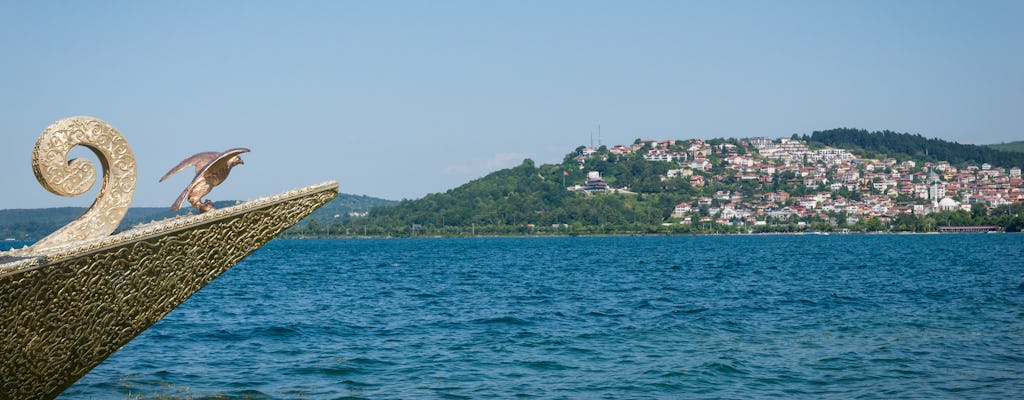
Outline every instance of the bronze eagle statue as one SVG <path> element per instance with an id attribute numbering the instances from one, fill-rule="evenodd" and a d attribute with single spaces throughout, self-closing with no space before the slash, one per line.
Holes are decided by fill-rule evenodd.
<path id="1" fill-rule="evenodd" d="M 190 167 L 195 167 L 196 176 L 175 201 L 171 207 L 171 211 L 179 210 L 185 198 L 202 213 L 214 210 L 214 205 L 209 199 L 203 202 L 202 198 L 211 192 L 212 188 L 218 185 L 224 181 L 233 167 L 244 163 L 239 154 L 251 151 L 246 148 L 235 148 L 222 152 L 201 152 L 185 159 L 169 171 L 161 178 L 160 182 L 177 173 Z"/>

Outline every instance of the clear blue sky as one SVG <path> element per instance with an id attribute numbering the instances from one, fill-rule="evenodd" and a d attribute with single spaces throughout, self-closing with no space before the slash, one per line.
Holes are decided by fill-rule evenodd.
<path id="1" fill-rule="evenodd" d="M 36 183 L 29 162 L 36 136 L 53 121 L 72 115 L 92 115 L 108 121 L 128 137 L 140 164 L 135 206 L 168 206 L 191 178 L 186 172 L 163 183 L 156 182 L 165 171 L 191 153 L 245 146 L 253 149 L 224 185 L 213 190 L 212 199 L 248 199 L 326 180 L 339 180 L 343 192 L 398 199 L 442 192 L 528 157 L 540 163 L 553 163 L 579 145 L 588 144 L 599 123 L 605 144 L 630 143 L 636 138 L 784 136 L 838 127 L 904 131 L 966 143 L 990 143 L 1024 139 L 1024 1 L 755 1 L 749 2 L 621 1 L 445 1 L 151 2 L 1 1 L 0 6 L 0 164 L 3 174 L 0 209 L 90 205 L 94 197 L 64 198 L 48 193 Z"/>

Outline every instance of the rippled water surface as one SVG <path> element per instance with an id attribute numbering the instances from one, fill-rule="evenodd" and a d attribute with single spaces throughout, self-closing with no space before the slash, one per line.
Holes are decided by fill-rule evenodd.
<path id="1" fill-rule="evenodd" d="M 226 396 L 256 398 L 753 398 L 776 397 L 821 398 L 1021 398 L 1024 394 L 1024 234 L 995 235 L 910 235 L 542 238 L 366 240 L 277 240 L 230 270 L 67 390 L 62 399 Z"/>

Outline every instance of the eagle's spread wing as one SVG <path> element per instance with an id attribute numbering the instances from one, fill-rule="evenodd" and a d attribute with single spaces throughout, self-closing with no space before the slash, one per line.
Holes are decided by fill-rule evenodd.
<path id="1" fill-rule="evenodd" d="M 179 210 L 182 204 L 187 197 L 188 194 L 191 190 L 194 185 L 194 180 L 192 185 L 191 183 L 178 197 L 172 205 L 170 209 L 171 211 L 175 211 Z"/>
<path id="2" fill-rule="evenodd" d="M 239 154 L 245 152 L 249 152 L 249 149 L 244 147 L 239 147 L 237 148 L 233 148 L 217 154 L 217 157 L 212 160 L 196 172 L 196 176 L 204 175 L 208 171 L 215 166 L 227 164 L 227 161 Z M 228 171 L 231 169 L 225 168 L 222 170 Z M 220 179 L 228 178 L 225 176 Z"/>
<path id="3" fill-rule="evenodd" d="M 197 172 L 196 176 L 187 188 L 181 193 L 172 206 L 170 210 L 175 211 L 180 208 L 184 201 L 195 188 L 198 182 L 201 178 L 205 180 L 205 176 L 210 169 L 220 164 L 225 164 L 234 156 L 251 151 L 246 148 L 233 148 L 221 153 L 212 152 L 210 153 L 199 153 L 182 162 L 186 166 L 182 167 L 180 163 L 175 169 L 179 171 L 188 167 L 189 164 L 185 164 L 190 160 L 207 154 L 212 154 L 213 158 L 201 166 L 197 166 Z M 231 168 L 223 168 L 224 171 L 229 171 Z M 225 175 L 221 180 L 226 177 Z"/>
<path id="4" fill-rule="evenodd" d="M 213 152 L 200 152 L 182 161 L 177 165 L 166 173 L 160 180 L 160 183 L 170 176 L 190 167 L 195 167 L 197 177 L 202 169 L 220 156 L 223 153 Z"/>

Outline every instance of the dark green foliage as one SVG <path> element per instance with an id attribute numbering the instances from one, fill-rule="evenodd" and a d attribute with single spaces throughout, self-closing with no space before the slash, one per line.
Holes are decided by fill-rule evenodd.
<path id="1" fill-rule="evenodd" d="M 296 227 L 301 227 L 315 219 L 319 221 L 321 225 L 327 221 L 347 221 L 356 217 L 349 214 L 354 212 L 363 213 L 368 212 L 376 207 L 389 206 L 400 203 L 398 201 L 388 200 L 361 195 L 356 195 L 341 193 L 335 199 L 315 211 L 296 225 Z"/>
<path id="2" fill-rule="evenodd" d="M 829 146 L 854 150 L 865 156 L 874 158 L 893 157 L 899 159 L 912 159 L 934 161 L 947 161 L 955 165 L 989 163 L 994 166 L 1009 167 L 1024 166 L 1024 153 L 1002 151 L 986 146 L 966 145 L 933 138 L 928 140 L 919 134 L 899 133 L 890 131 L 870 132 L 864 130 L 845 128 L 839 128 L 823 131 L 815 131 L 809 136 L 805 135 L 801 138 L 812 143 L 819 143 Z"/>
<path id="3" fill-rule="evenodd" d="M 1014 152 L 1024 153 L 1024 141 L 1015 141 L 1013 142 L 996 144 L 984 145 L 987 147 L 997 150 L 1001 151 Z"/>
<path id="4" fill-rule="evenodd" d="M 601 194 L 591 195 L 569 191 L 563 185 L 563 172 L 570 173 L 565 179 L 567 185 L 582 183 L 587 172 L 572 165 L 546 165 L 538 167 L 530 160 L 525 160 L 520 166 L 495 172 L 444 193 L 430 194 L 419 200 L 404 201 L 396 206 L 375 208 L 368 218 L 355 220 L 336 226 L 331 230 L 353 234 L 401 236 L 426 235 L 458 235 L 553 233 L 646 233 L 649 225 L 657 225 L 665 220 L 676 200 L 670 196 L 623 194 Z M 587 165 L 587 170 L 603 168 L 608 171 L 605 176 L 617 187 L 632 185 L 661 190 L 658 174 L 666 171 L 672 164 L 646 162 L 641 159 L 616 162 L 598 161 Z"/>
<path id="5" fill-rule="evenodd" d="M 892 223 L 891 230 L 902 232 L 934 232 L 938 227 L 947 226 L 1000 226 L 1008 232 L 1020 232 L 1024 225 L 1024 205 L 1017 204 L 1000 206 L 989 210 L 982 205 L 974 204 L 970 212 L 960 210 L 935 213 L 922 216 L 902 215 L 896 218 Z"/>

